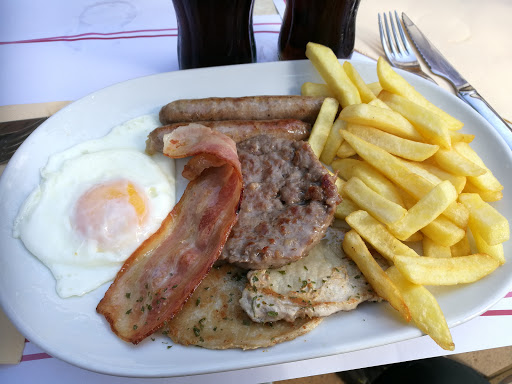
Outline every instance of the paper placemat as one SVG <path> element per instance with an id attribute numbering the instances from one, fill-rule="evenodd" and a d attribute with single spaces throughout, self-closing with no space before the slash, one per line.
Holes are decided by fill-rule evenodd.
<path id="1" fill-rule="evenodd" d="M 1 309 L 0 310 L 0 364 L 16 364 L 20 362 L 25 342 L 25 337 L 18 332 Z"/>
<path id="2" fill-rule="evenodd" d="M 484 2 L 476 0 L 434 0 L 426 1 L 404 0 L 361 0 L 357 17 L 355 50 L 374 59 L 385 55 L 381 45 L 378 24 L 378 14 L 396 10 L 401 15 L 404 11 L 411 19 L 450 62 L 479 92 L 503 118 L 512 121 L 512 110 L 509 105 L 510 101 L 509 91 L 512 87 L 512 77 L 509 72 L 512 67 L 512 47 L 510 41 L 512 34 L 512 24 L 509 19 L 512 14 L 512 1 L 488 0 Z M 453 93 L 453 89 L 446 80 L 431 73 L 427 66 L 419 60 L 423 69 L 436 80 L 441 87 Z M 273 0 L 277 9 L 282 16 L 285 8 L 285 0 Z"/>

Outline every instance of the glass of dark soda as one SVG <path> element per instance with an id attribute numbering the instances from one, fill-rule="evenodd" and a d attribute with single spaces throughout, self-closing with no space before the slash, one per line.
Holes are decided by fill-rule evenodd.
<path id="1" fill-rule="evenodd" d="M 306 59 L 305 52 L 307 43 L 312 42 L 321 44 L 330 47 L 338 58 L 347 58 L 353 53 L 355 39 L 356 17 L 360 0 L 286 0 L 286 7 L 278 41 L 278 52 L 280 60 L 291 60 Z"/>
<path id="2" fill-rule="evenodd" d="M 254 0 L 173 0 L 174 7 L 178 23 L 178 57 L 180 69 L 184 69 L 256 62 L 256 51 L 254 39 L 252 18 Z"/>

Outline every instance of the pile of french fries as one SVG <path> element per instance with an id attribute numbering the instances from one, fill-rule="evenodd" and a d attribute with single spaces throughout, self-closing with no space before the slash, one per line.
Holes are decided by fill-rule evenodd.
<path id="1" fill-rule="evenodd" d="M 381 57 L 377 64 L 378 82 L 367 84 L 349 61 L 341 64 L 329 48 L 310 42 L 305 54 L 327 84 L 304 83 L 301 90 L 304 95 L 326 97 L 309 139 L 311 147 L 320 160 L 337 174 L 337 188 L 343 200 L 337 207 L 336 218 L 345 220 L 351 228 L 344 240 L 343 249 L 356 263 L 377 293 L 394 307 L 407 322 L 411 320 L 445 350 L 454 350 L 454 344 L 445 318 L 435 298 L 425 286 L 471 283 L 489 274 L 505 262 L 502 243 L 510 239 L 509 222 L 490 203 L 503 198 L 503 187 L 470 145 L 475 136 L 459 132 L 464 124 L 434 105 L 419 93 Z M 387 259 L 391 266 L 384 271 L 369 252 L 368 245 Z M 416 252 L 409 242 L 422 245 L 423 252 Z"/>

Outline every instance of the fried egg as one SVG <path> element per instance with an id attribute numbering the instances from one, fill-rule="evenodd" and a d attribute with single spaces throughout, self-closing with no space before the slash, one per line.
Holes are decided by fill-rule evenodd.
<path id="1" fill-rule="evenodd" d="M 175 204 L 175 184 L 174 161 L 160 154 L 149 156 L 144 153 L 145 140 L 149 132 L 159 125 L 156 116 L 145 116 L 130 121 L 115 128 L 105 137 L 81 143 L 65 151 L 52 155 L 41 172 L 41 181 L 22 206 L 14 223 L 13 236 L 21 239 L 26 248 L 49 268 L 56 280 L 56 291 L 60 297 L 80 296 L 113 279 L 126 259 L 134 252 L 139 245 L 160 227 L 161 223 Z"/>

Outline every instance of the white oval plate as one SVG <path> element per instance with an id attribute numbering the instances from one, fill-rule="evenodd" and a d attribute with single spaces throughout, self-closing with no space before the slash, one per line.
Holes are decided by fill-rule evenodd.
<path id="1" fill-rule="evenodd" d="M 108 87 L 71 104 L 50 118 L 30 136 L 11 159 L 0 180 L 0 303 L 6 314 L 26 337 L 53 356 L 80 367 L 101 373 L 137 377 L 164 377 L 216 372 L 302 360 L 382 345 L 420 336 L 421 332 L 411 325 L 405 325 L 386 303 L 361 305 L 357 310 L 347 313 L 339 313 L 328 318 L 315 330 L 301 338 L 263 350 L 245 351 L 236 350 L 216 351 L 176 345 L 168 350 L 169 339 L 158 335 L 155 341 L 148 339 L 136 346 L 123 342 L 112 333 L 103 317 L 96 313 L 95 308 L 109 284 L 81 298 L 60 299 L 55 292 L 55 282 L 49 270 L 27 251 L 19 240 L 12 238 L 12 223 L 22 203 L 39 181 L 39 169 L 45 165 L 49 155 L 86 140 L 103 136 L 116 125 L 143 114 L 158 113 L 161 106 L 175 99 L 215 96 L 235 96 L 277 94 L 300 94 L 300 85 L 305 81 L 321 81 L 309 61 L 296 61 L 245 65 L 173 72 L 136 79 Z M 504 185 L 504 199 L 494 205 L 512 221 L 511 197 L 512 183 L 511 173 L 512 161 L 511 151 L 488 123 L 463 102 L 427 81 L 406 73 L 399 72 L 430 100 L 465 123 L 464 132 L 476 134 L 472 146 Z M 512 265 L 510 261 L 490 275 L 475 284 L 434 290 L 451 328 L 482 313 L 505 295 L 511 287 Z M 352 62 L 367 82 L 377 81 L 375 64 L 366 62 Z M 508 259 L 511 252 L 509 241 L 504 247 Z"/>

